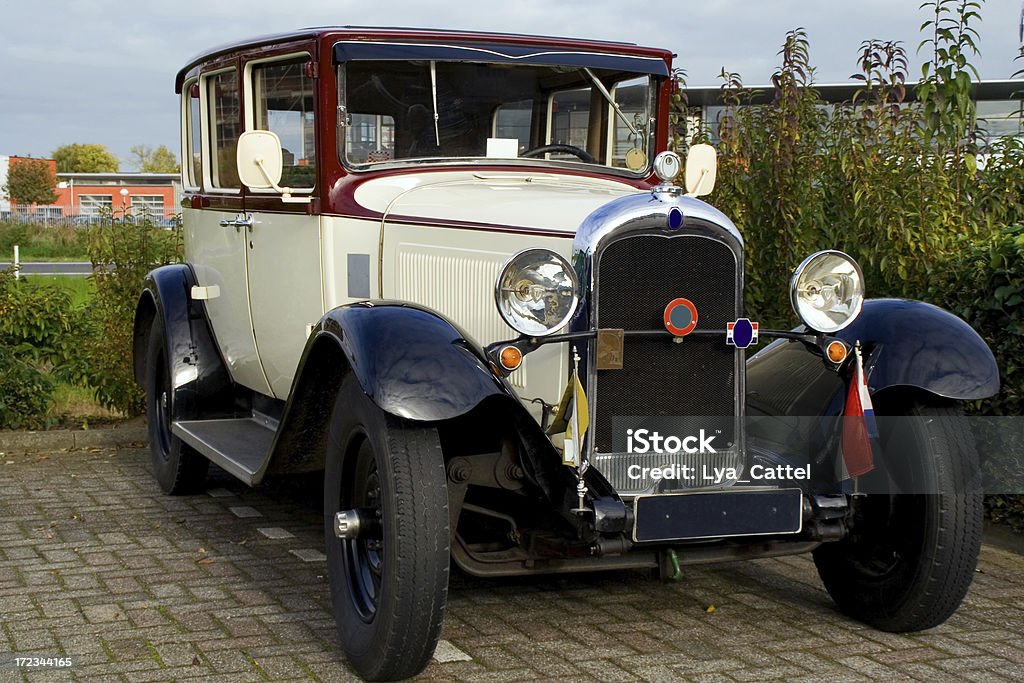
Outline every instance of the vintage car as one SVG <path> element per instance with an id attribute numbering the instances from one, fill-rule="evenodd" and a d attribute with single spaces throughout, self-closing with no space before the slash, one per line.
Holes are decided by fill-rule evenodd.
<path id="1" fill-rule="evenodd" d="M 796 330 L 765 330 L 744 313 L 744 239 L 728 217 L 696 197 L 710 193 L 716 174 L 714 151 L 706 145 L 687 150 L 685 184 L 672 184 L 684 163 L 669 147 L 672 53 L 631 44 L 503 34 L 342 27 L 310 29 L 217 48 L 192 59 L 179 73 L 186 262 L 150 272 L 138 302 L 134 332 L 134 373 L 146 392 L 154 475 L 168 494 L 197 490 L 211 462 L 251 486 L 274 474 L 322 472 L 325 546 L 334 611 L 345 656 L 365 679 L 395 679 L 417 674 L 430 660 L 443 623 L 450 564 L 480 577 L 641 568 L 676 578 L 684 564 L 812 552 L 825 585 L 843 612 L 883 630 L 906 631 L 934 627 L 956 610 L 971 581 L 980 544 L 981 513 L 975 448 L 956 404 L 996 393 L 999 374 L 988 347 L 962 320 L 929 304 L 866 299 L 859 265 L 840 251 L 822 251 L 797 264 L 779 264 L 779 278 L 791 278 Z"/>

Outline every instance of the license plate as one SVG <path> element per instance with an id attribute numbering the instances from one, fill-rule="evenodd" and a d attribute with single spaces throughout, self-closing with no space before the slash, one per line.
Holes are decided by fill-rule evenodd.
<path id="1" fill-rule="evenodd" d="M 685 493 L 638 496 L 634 501 L 634 520 L 633 541 L 640 542 L 687 540 L 726 537 L 800 533 L 802 526 L 802 493 L 799 489 L 733 490 L 725 491 L 698 491 Z"/>

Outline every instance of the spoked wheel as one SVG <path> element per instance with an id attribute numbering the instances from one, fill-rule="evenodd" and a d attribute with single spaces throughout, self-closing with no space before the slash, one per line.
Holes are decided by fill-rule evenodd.
<path id="1" fill-rule="evenodd" d="M 344 653 L 360 675 L 369 680 L 396 680 L 411 677 L 422 671 L 430 661 L 440 633 L 447 596 L 449 563 L 449 528 L 446 474 L 437 430 L 408 423 L 382 412 L 364 393 L 351 373 L 342 383 L 332 416 L 324 483 L 325 543 L 335 619 Z"/>
<path id="2" fill-rule="evenodd" d="M 169 363 L 166 352 L 165 333 L 162 319 L 156 315 L 151 328 L 147 350 L 145 384 L 147 411 L 147 424 L 154 477 L 166 493 L 177 494 L 194 492 L 202 488 L 208 471 L 209 461 L 174 435 L 171 430 L 173 393 Z"/>
<path id="3" fill-rule="evenodd" d="M 813 555 L 824 585 L 843 613 L 882 630 L 896 632 L 924 630 L 941 624 L 958 608 L 972 581 L 981 543 L 982 517 L 979 466 L 972 435 L 962 419 L 962 411 L 954 402 L 918 399 L 885 410 L 887 415 L 902 415 L 912 419 L 879 419 L 880 439 L 888 474 L 878 470 L 866 476 L 876 480 L 864 482 L 870 492 L 864 499 L 850 538 L 820 546 Z M 879 489 L 895 490 L 896 486 L 911 493 L 883 493 Z M 891 476 L 891 483 L 883 484 L 877 478 Z"/>
<path id="4" fill-rule="evenodd" d="M 356 510 L 364 525 L 358 538 L 342 539 L 342 552 L 345 564 L 344 571 L 350 579 L 346 587 L 350 593 L 350 600 L 360 618 L 365 622 L 371 622 L 377 611 L 377 600 L 380 595 L 384 566 L 383 538 L 380 522 L 382 516 L 380 475 L 373 449 L 367 439 L 362 439 L 357 453 L 351 477 L 341 491 L 339 509 L 344 510 Z"/>

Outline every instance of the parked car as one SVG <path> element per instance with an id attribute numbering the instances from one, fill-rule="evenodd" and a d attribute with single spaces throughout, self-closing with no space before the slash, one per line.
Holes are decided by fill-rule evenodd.
<path id="1" fill-rule="evenodd" d="M 134 331 L 134 373 L 146 392 L 154 476 L 166 492 L 176 495 L 202 487 L 210 461 L 251 486 L 274 474 L 322 472 L 327 569 L 340 639 L 348 660 L 365 679 L 388 680 L 415 675 L 430 661 L 444 618 L 450 564 L 481 577 L 647 567 L 673 578 L 684 564 L 812 552 L 826 587 L 843 611 L 881 630 L 910 631 L 935 627 L 956 610 L 971 581 L 981 540 L 976 448 L 958 419 L 959 402 L 991 396 L 1000 382 L 992 354 L 973 329 L 946 311 L 915 301 L 865 300 L 862 272 L 850 256 L 830 249 L 779 267 L 778 278 L 790 278 L 797 329 L 765 330 L 744 310 L 744 240 L 730 219 L 698 198 L 711 192 L 717 170 L 712 148 L 690 147 L 683 186 L 672 183 L 683 163 L 669 148 L 672 53 L 630 44 L 516 35 L 398 29 L 318 28 L 216 48 L 189 61 L 176 77 L 182 116 L 185 262 L 152 271 L 139 298 Z"/>

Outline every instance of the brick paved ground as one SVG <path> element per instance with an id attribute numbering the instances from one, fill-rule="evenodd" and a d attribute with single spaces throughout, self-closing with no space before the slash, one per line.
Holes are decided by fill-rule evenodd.
<path id="1" fill-rule="evenodd" d="M 0 680 L 92 680 L 159 681 L 178 679 L 242 681 L 354 680 L 334 646 L 318 510 L 296 481 L 248 490 L 223 475 L 215 478 L 207 495 L 164 497 L 150 478 L 145 449 L 94 449 L 75 452 L 0 456 L 0 652 L 75 655 L 78 667 L 66 672 L 0 670 Z M 850 680 L 998 681 L 1024 678 L 1024 558 L 986 546 L 973 587 L 960 611 L 944 625 L 924 634 L 894 635 L 874 631 L 837 615 L 806 557 L 689 568 L 682 584 L 664 585 L 635 572 L 552 579 L 485 581 L 455 576 L 438 659 L 424 674 L 430 680 L 607 680 L 787 681 Z"/>

